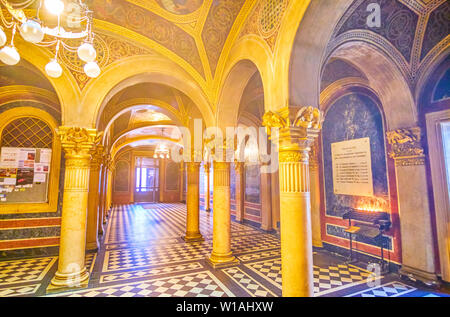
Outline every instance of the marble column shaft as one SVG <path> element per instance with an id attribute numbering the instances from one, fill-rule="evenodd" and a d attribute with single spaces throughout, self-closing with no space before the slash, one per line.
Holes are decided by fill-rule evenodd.
<path id="1" fill-rule="evenodd" d="M 187 187 L 187 209 L 186 230 L 186 234 L 184 238 L 186 242 L 202 241 L 203 238 L 200 232 L 199 225 L 200 224 L 199 219 L 199 181 L 200 163 L 196 162 L 189 162 L 185 165 L 187 165 L 188 180 Z"/>
<path id="2" fill-rule="evenodd" d="M 210 204 L 210 170 L 211 164 L 209 163 L 205 163 L 204 166 L 206 180 L 205 193 L 205 211 L 211 211 Z"/>
<path id="3" fill-rule="evenodd" d="M 86 250 L 97 250 L 99 245 L 98 244 L 98 228 L 100 205 L 100 199 L 99 195 L 100 187 L 100 180 L 101 158 L 103 149 L 100 145 L 95 151 L 92 157 L 90 168 L 89 186 L 88 199 L 88 216 L 87 221 L 86 244 Z M 100 217 L 101 220 L 101 214 Z"/>
<path id="4" fill-rule="evenodd" d="M 235 162 L 234 168 L 235 166 L 236 184 L 235 192 L 236 210 L 235 216 L 235 220 L 242 223 L 244 221 L 245 209 L 245 178 L 244 171 L 245 171 L 243 162 Z"/>
<path id="5" fill-rule="evenodd" d="M 281 258 L 282 272 L 282 296 L 287 297 L 312 297 L 314 293 L 313 264 L 311 218 L 309 159 L 310 146 L 319 133 L 323 119 L 323 114 L 319 109 L 312 107 L 302 107 L 296 114 L 291 107 L 286 107 L 277 112 L 268 111 L 263 117 L 263 125 L 267 127 L 272 140 L 278 146 L 279 162 L 280 212 Z"/>
<path id="6" fill-rule="evenodd" d="M 51 282 L 53 287 L 60 288 L 79 286 L 87 281 L 89 276 L 85 266 L 86 224 L 87 217 L 88 197 L 91 151 L 96 141 L 96 131 L 92 129 L 65 127 L 60 127 L 58 132 L 61 138 L 62 147 L 65 153 L 65 175 L 61 227 L 60 244 L 58 264 L 57 272 Z"/>
<path id="7" fill-rule="evenodd" d="M 226 162 L 220 162 L 214 161 L 213 164 L 214 172 L 213 177 L 214 179 L 213 184 L 214 188 L 213 193 L 213 249 L 211 255 L 207 260 L 209 264 L 215 268 L 229 266 L 238 264 L 240 262 L 232 255 L 231 246 L 231 228 L 230 199 L 230 163 Z"/>
<path id="8" fill-rule="evenodd" d="M 313 246 L 318 247 L 323 247 L 321 233 L 321 225 L 320 208 L 321 204 L 320 197 L 320 189 L 319 166 L 317 148 L 317 140 L 314 145 L 311 149 L 309 165 L 310 178 L 311 188 L 311 210 L 312 232 L 312 240 Z"/>

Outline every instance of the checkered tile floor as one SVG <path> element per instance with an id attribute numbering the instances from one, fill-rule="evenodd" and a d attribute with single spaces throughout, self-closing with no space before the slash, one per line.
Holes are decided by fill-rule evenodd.
<path id="1" fill-rule="evenodd" d="M 0 286 L 8 284 L 14 284 L 26 282 L 33 282 L 42 280 L 45 275 L 54 263 L 55 263 L 56 259 L 55 257 L 48 257 L 44 258 L 28 259 L 23 260 L 9 261 L 0 262 Z"/>
<path id="2" fill-rule="evenodd" d="M 157 297 L 168 297 L 172 296 L 181 297 L 228 297 L 233 295 L 213 274 L 208 271 L 204 271 L 198 273 L 188 274 L 177 276 L 140 282 L 124 284 L 109 287 L 97 288 L 90 290 L 74 292 L 68 295 L 70 297 Z"/>
<path id="3" fill-rule="evenodd" d="M 186 206 L 181 204 L 145 204 L 116 206 L 110 214 L 104 240 L 97 254 L 86 254 L 86 266 L 91 275 L 88 288 L 46 296 L 94 297 L 116 297 L 143 296 L 162 297 L 166 296 L 263 297 L 281 296 L 281 266 L 279 238 L 246 225 L 231 222 L 231 245 L 233 253 L 242 262 L 237 266 L 215 270 L 209 267 L 204 259 L 210 255 L 212 248 L 212 214 L 202 211 L 200 215 L 200 230 L 205 238 L 203 242 L 185 243 L 181 238 L 185 230 Z M 314 291 L 316 296 L 357 296 L 361 297 L 412 296 L 440 296 L 441 294 L 422 291 L 392 278 L 393 277 L 373 279 L 368 271 L 345 264 L 342 260 L 324 251 L 314 253 Z M 0 297 L 11 296 L 41 296 L 46 295 L 46 289 L 57 267 L 57 257 L 43 258 L 0 262 Z"/>

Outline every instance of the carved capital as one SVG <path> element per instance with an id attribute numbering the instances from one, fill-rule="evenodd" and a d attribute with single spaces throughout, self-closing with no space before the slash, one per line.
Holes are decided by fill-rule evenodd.
<path id="1" fill-rule="evenodd" d="M 104 159 L 104 147 L 101 145 L 95 145 L 91 153 L 92 158 L 91 159 L 91 170 L 98 170 L 100 169 L 100 165 L 103 163 Z"/>
<path id="2" fill-rule="evenodd" d="M 243 174 L 245 163 L 243 162 L 235 161 L 234 163 L 234 167 L 236 174 L 241 175 Z"/>
<path id="3" fill-rule="evenodd" d="M 89 129 L 77 127 L 59 127 L 58 132 L 59 137 L 60 135 L 61 143 L 62 147 L 67 155 L 72 156 L 89 156 L 91 152 L 95 147 L 95 145 L 99 143 L 101 138 L 101 134 L 97 134 L 97 131 L 94 129 Z"/>
<path id="4" fill-rule="evenodd" d="M 293 111 L 294 107 L 287 107 L 278 112 L 269 111 L 264 114 L 263 119 L 263 125 L 267 128 L 267 132 L 273 142 L 279 145 L 280 151 L 283 146 L 292 147 L 292 144 L 297 144 L 303 148 L 309 148 L 310 145 L 317 136 L 322 126 L 323 118 L 322 112 L 318 108 L 310 107 L 303 107 L 297 112 Z"/>
<path id="5" fill-rule="evenodd" d="M 404 166 L 415 165 L 420 165 L 424 164 L 424 160 L 425 156 L 421 141 L 422 137 L 421 129 L 418 127 L 414 127 L 407 129 L 399 129 L 387 132 L 386 134 L 388 142 L 391 148 L 389 155 L 392 158 L 396 161 L 396 165 Z"/>
<path id="6" fill-rule="evenodd" d="M 198 175 L 200 167 L 200 163 L 198 162 L 189 162 L 185 164 L 187 165 L 187 171 L 189 174 L 193 173 L 197 173 Z"/>

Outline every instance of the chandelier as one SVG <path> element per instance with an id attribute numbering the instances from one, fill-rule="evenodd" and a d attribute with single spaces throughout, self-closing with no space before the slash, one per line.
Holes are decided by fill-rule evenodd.
<path id="1" fill-rule="evenodd" d="M 164 143 L 160 143 L 156 146 L 153 157 L 156 158 L 160 158 L 164 159 L 165 158 L 169 159 L 170 158 L 169 151 L 170 153 L 168 146 Z"/>
<path id="2" fill-rule="evenodd" d="M 24 40 L 38 46 L 45 47 L 54 47 L 55 55 L 45 67 L 46 74 L 53 78 L 59 78 L 63 72 L 58 60 L 58 53 L 63 49 L 78 55 L 79 59 L 85 63 L 84 71 L 87 76 L 93 78 L 98 77 L 101 71 L 96 61 L 97 54 L 93 45 L 94 35 L 92 31 L 93 15 L 87 6 L 80 0 L 0 0 L 0 17 L 4 28 L 0 27 L 0 61 L 8 65 L 16 65 L 20 60 L 20 54 L 14 45 L 14 41 L 17 31 Z M 11 29 L 11 38 L 9 43 L 3 28 Z M 35 13 L 33 17 L 26 16 Z"/>

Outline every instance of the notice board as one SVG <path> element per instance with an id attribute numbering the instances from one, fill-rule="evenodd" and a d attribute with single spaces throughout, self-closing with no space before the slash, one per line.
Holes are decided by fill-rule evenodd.
<path id="1" fill-rule="evenodd" d="M 5 203 L 42 203 L 48 201 L 48 190 L 50 170 L 51 164 L 52 150 L 45 148 L 24 148 L 2 147 L 0 151 L 0 204 Z"/>
<path id="2" fill-rule="evenodd" d="M 331 143 L 332 164 L 333 182 L 334 194 L 339 195 L 368 196 L 373 196 L 374 192 L 373 185 L 371 155 L 370 142 L 370 138 L 366 137 L 366 138 L 355 139 L 346 141 Z"/>

